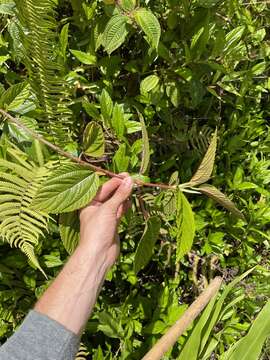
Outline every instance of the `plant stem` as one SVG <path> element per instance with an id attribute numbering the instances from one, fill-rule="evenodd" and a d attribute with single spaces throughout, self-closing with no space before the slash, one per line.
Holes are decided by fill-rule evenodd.
<path id="1" fill-rule="evenodd" d="M 31 136 L 50 148 L 62 156 L 67 158 L 83 166 L 87 167 L 96 172 L 98 172 L 108 176 L 109 177 L 114 177 L 118 178 L 123 179 L 123 176 L 97 166 L 80 159 L 80 158 L 69 153 L 52 143 L 47 140 L 41 135 L 30 129 L 22 123 L 19 119 L 12 116 L 8 113 L 2 109 L 0 109 L 0 113 L 10 122 L 15 124 Z M 169 185 L 160 183 L 151 183 L 143 182 L 139 180 L 134 180 L 134 182 L 137 186 L 144 187 L 158 187 L 162 189 L 169 189 L 176 190 L 176 186 Z"/>
<path id="2" fill-rule="evenodd" d="M 160 360 L 164 356 L 166 352 L 170 350 L 173 345 L 175 344 L 178 339 L 187 329 L 197 317 L 203 310 L 212 298 L 216 295 L 220 288 L 222 283 L 222 277 L 216 277 L 210 284 L 202 293 L 191 305 L 183 315 L 176 322 L 158 341 L 153 347 L 141 360 Z"/>

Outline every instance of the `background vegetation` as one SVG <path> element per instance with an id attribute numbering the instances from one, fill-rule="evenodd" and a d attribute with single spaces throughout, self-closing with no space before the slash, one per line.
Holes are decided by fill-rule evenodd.
<path id="1" fill-rule="evenodd" d="M 215 275 L 222 275 L 227 283 L 255 266 L 254 270 L 239 282 L 227 296 L 223 307 L 214 323 L 197 336 L 202 342 L 196 354 L 180 355 L 191 336 L 192 329 L 180 338 L 166 359 L 226 359 L 225 352 L 248 331 L 253 320 L 269 298 L 270 195 L 269 70 L 270 48 L 269 27 L 270 11 L 268 1 L 224 0 L 163 0 L 159 1 L 111 0 L 0 0 L 0 108 L 19 118 L 22 123 L 69 153 L 91 163 L 116 173 L 128 171 L 143 181 L 175 185 L 189 182 L 207 150 L 213 134 L 217 128 L 218 140 L 215 165 L 210 183 L 228 196 L 244 214 L 244 219 L 228 212 L 198 191 L 174 196 L 174 192 L 157 187 L 139 187 L 134 191 L 133 206 L 121 224 L 121 259 L 108 276 L 94 313 L 83 336 L 82 359 L 88 355 L 93 359 L 139 359 L 174 322 Z M 2 343 L 11 335 L 31 307 L 57 274 L 76 244 L 78 233 L 77 209 L 85 205 L 105 178 L 69 162 L 12 123 L 3 119 L 1 126 L 0 153 L 0 338 Z M 253 353 L 247 359 L 269 359 L 267 343 L 261 355 Z M 193 217 L 189 203 L 193 209 L 195 236 L 193 242 Z M 83 187 L 76 185 L 82 179 Z"/>

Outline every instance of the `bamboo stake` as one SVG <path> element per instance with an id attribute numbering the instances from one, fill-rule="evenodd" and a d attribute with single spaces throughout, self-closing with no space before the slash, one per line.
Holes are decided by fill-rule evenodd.
<path id="1" fill-rule="evenodd" d="M 216 277 L 210 284 L 202 293 L 191 305 L 186 311 L 176 322 L 158 341 L 153 347 L 141 360 L 160 360 L 171 348 L 177 341 L 178 339 L 187 329 L 203 310 L 212 298 L 216 295 L 220 288 L 222 283 L 222 277 Z"/>

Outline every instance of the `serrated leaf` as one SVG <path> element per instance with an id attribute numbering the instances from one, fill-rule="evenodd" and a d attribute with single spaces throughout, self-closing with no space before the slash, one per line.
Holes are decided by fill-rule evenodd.
<path id="1" fill-rule="evenodd" d="M 33 208 L 42 210 L 51 213 L 57 213 L 70 212 L 86 206 L 96 194 L 99 184 L 98 175 L 83 167 L 76 164 L 65 164 L 53 171 L 51 175 L 43 185 L 38 193 L 36 198 L 33 204 Z"/>
<path id="2" fill-rule="evenodd" d="M 91 54 L 86 53 L 78 50 L 70 50 L 71 53 L 82 63 L 88 65 L 95 65 L 96 63 L 96 56 Z"/>
<path id="3" fill-rule="evenodd" d="M 7 123 L 7 125 L 9 132 L 10 136 L 14 137 L 18 142 L 28 141 L 31 142 L 33 141 L 32 135 L 31 137 L 27 132 L 23 130 L 15 124 L 11 123 Z M 21 116 L 23 117 L 20 117 L 20 122 L 24 125 L 29 129 L 34 130 L 36 130 L 37 126 L 37 121 L 34 119 L 25 116 Z"/>
<path id="4" fill-rule="evenodd" d="M 25 83 L 27 82 L 23 82 L 10 86 L 2 95 L 0 101 L 0 106 L 5 109 L 9 111 L 16 111 L 16 109 L 20 106 L 29 98 L 30 94 L 30 89 L 29 84 Z"/>
<path id="5" fill-rule="evenodd" d="M 139 174 L 145 174 L 148 170 L 149 163 L 150 159 L 150 151 L 148 134 L 146 126 L 142 114 L 138 112 L 138 114 L 140 121 L 142 129 L 142 147 L 143 145 L 142 154 L 142 158 L 140 170 Z"/>
<path id="6" fill-rule="evenodd" d="M 144 8 L 140 8 L 136 10 L 135 10 L 133 14 L 136 21 L 138 25 L 139 25 L 146 35 L 149 42 L 151 46 L 157 49 L 158 47 L 159 42 L 161 33 L 161 28 L 158 20 L 154 14 L 149 10 Z"/>
<path id="7" fill-rule="evenodd" d="M 209 180 L 211 176 L 213 169 L 215 159 L 217 144 L 217 130 L 216 130 L 211 141 L 207 151 L 198 169 L 192 178 L 188 183 L 190 186 L 194 186 L 202 184 Z"/>
<path id="8" fill-rule="evenodd" d="M 155 75 L 151 75 L 143 79 L 140 85 L 140 90 L 142 94 L 149 92 L 156 87 L 159 82 L 159 77 Z"/>
<path id="9" fill-rule="evenodd" d="M 134 269 L 135 273 L 137 273 L 143 268 L 147 265 L 151 258 L 153 253 L 155 244 L 158 238 L 159 233 L 161 225 L 160 219 L 158 217 L 154 216 L 148 219 L 145 226 L 144 232 L 141 238 L 136 251 L 135 256 L 134 265 Z"/>
<path id="10" fill-rule="evenodd" d="M 125 40 L 126 36 L 128 33 L 127 27 L 127 23 L 129 19 L 128 17 L 120 14 L 117 14 L 112 17 L 109 21 L 105 28 L 103 35 L 103 45 L 105 49 L 109 55 L 118 48 L 120 47 Z"/>
<path id="11" fill-rule="evenodd" d="M 69 254 L 72 254 L 77 246 L 79 242 L 80 238 L 80 224 L 77 210 L 73 212 L 65 213 L 60 215 L 59 220 L 59 227 L 61 239 L 66 250 Z"/>
<path id="12" fill-rule="evenodd" d="M 177 197 L 175 191 L 167 190 L 169 191 L 164 192 L 164 198 L 162 202 L 163 210 L 163 211 L 167 218 L 173 217 L 176 211 L 176 203 Z"/>
<path id="13" fill-rule="evenodd" d="M 83 138 L 83 145 L 84 153 L 87 155 L 94 157 L 99 157 L 103 156 L 105 149 L 105 141 L 102 127 L 98 124 L 93 122 L 90 122 L 86 127 L 84 131 Z"/>
<path id="14" fill-rule="evenodd" d="M 235 215 L 243 220 L 245 220 L 245 218 L 241 211 L 237 209 L 233 202 L 227 198 L 227 196 L 223 194 L 223 193 L 213 186 L 205 184 L 206 185 L 201 185 L 197 190 L 211 198 L 218 203 L 231 212 Z"/>
<path id="15" fill-rule="evenodd" d="M 190 204 L 183 193 L 180 191 L 177 192 L 176 206 L 177 208 L 176 214 L 177 236 L 177 262 L 186 254 L 190 251 L 192 246 L 195 233 L 195 222 L 193 212 Z"/>

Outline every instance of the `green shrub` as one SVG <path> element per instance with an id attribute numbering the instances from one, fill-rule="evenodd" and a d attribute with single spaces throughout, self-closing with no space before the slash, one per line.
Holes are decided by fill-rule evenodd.
<path id="1" fill-rule="evenodd" d="M 86 0 L 0 0 L 0 19 L 3 29 L 0 35 L 0 108 L 2 112 L 0 155 L 0 297 L 0 336 L 4 341 L 14 330 L 29 309 L 50 283 L 78 242 L 78 210 L 90 201 L 107 174 L 129 171 L 136 182 L 132 207 L 120 225 L 122 251 L 120 261 L 109 273 L 94 314 L 88 324 L 83 340 L 93 359 L 139 359 L 183 312 L 195 297 L 217 273 L 229 280 L 258 264 L 254 272 L 230 293 L 227 308 L 211 331 L 210 341 L 216 341 L 211 357 L 218 358 L 248 330 L 252 320 L 265 303 L 269 292 L 269 204 L 270 162 L 268 158 L 270 146 L 269 125 L 269 65 L 270 47 L 267 33 L 269 12 L 266 2 L 225 0 L 110 1 Z M 176 358 L 189 340 L 186 333 L 175 346 L 168 358 Z M 7 243 L 26 254 L 29 260 L 17 249 L 10 249 Z"/>

